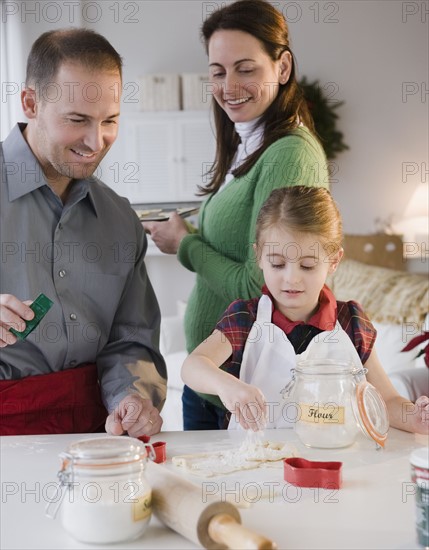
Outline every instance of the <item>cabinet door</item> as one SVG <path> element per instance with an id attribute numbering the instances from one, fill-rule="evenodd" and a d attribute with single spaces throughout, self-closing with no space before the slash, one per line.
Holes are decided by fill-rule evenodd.
<path id="1" fill-rule="evenodd" d="M 208 116 L 205 118 L 198 118 L 186 120 L 176 120 L 176 128 L 177 142 L 181 169 L 180 190 L 180 200 L 185 201 L 190 201 L 201 200 L 196 194 L 199 185 L 205 185 L 207 182 L 207 176 L 205 175 L 213 163 L 215 155 L 215 140 Z"/>
<path id="2" fill-rule="evenodd" d="M 171 196 L 173 184 L 177 177 L 174 160 L 175 156 L 174 127 L 171 121 L 164 120 L 139 121 L 133 124 L 134 132 L 130 132 L 129 143 L 139 169 L 139 185 L 130 202 L 139 203 L 162 202 L 169 200 L 176 200 Z"/>
<path id="3" fill-rule="evenodd" d="M 182 111 L 169 113 L 136 113 L 132 115 L 128 113 L 121 120 L 118 138 L 101 166 L 102 172 L 100 178 L 120 195 L 128 198 L 132 204 L 161 203 L 202 200 L 195 195 L 199 185 L 206 183 L 204 176 L 214 160 L 215 150 L 215 141 L 208 114 L 204 112 L 190 114 Z"/>

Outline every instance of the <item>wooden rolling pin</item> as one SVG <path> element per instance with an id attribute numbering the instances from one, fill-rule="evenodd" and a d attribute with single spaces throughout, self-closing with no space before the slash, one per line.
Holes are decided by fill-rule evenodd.
<path id="1" fill-rule="evenodd" d="M 231 503 L 211 500 L 204 503 L 202 499 L 202 489 L 163 466 L 150 462 L 147 466 L 147 477 L 152 489 L 152 500 L 153 512 L 163 523 L 189 540 L 210 550 L 238 549 L 245 550 L 273 550 L 277 548 L 274 542 L 242 526 L 240 515 L 236 507 Z"/>

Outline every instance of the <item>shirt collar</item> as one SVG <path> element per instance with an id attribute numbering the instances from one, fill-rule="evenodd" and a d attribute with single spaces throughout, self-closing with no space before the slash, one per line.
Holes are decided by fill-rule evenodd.
<path id="1" fill-rule="evenodd" d="M 17 123 L 3 143 L 4 168 L 8 187 L 9 201 L 11 202 L 44 186 L 49 187 L 40 164 L 36 158 L 24 137 L 23 132 L 27 125 L 26 123 Z M 74 185 L 73 194 L 75 203 L 87 196 L 96 216 L 97 212 L 95 201 L 90 184 L 92 177 L 84 180 L 77 180 L 72 184 Z"/>
<path id="2" fill-rule="evenodd" d="M 242 122 L 237 122 L 234 126 L 236 131 L 239 135 L 242 142 L 247 140 L 251 136 L 256 134 L 260 138 L 264 133 L 264 127 L 262 126 L 258 125 L 262 117 L 260 116 L 250 121 Z"/>
<path id="3" fill-rule="evenodd" d="M 337 303 L 335 297 L 330 289 L 325 284 L 319 295 L 319 305 L 316 311 L 308 321 L 309 322 L 297 321 L 291 321 L 278 310 L 274 309 L 274 301 L 273 304 L 273 311 L 272 322 L 287 334 L 289 334 L 297 325 L 311 325 L 323 331 L 333 330 L 337 319 Z M 268 295 L 273 302 L 272 296 L 265 284 L 262 289 L 262 293 Z"/>

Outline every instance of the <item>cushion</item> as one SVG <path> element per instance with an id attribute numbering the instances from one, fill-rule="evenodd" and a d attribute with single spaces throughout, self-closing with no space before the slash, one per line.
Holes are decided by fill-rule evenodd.
<path id="1" fill-rule="evenodd" d="M 161 321 L 160 336 L 160 350 L 164 357 L 169 354 L 178 352 L 186 349 L 185 338 L 183 323 L 183 318 L 180 316 L 172 316 L 170 317 L 162 317 Z"/>
<path id="2" fill-rule="evenodd" d="M 329 277 L 327 283 L 338 300 L 343 301 L 354 300 L 360 303 L 371 320 L 387 324 L 415 323 L 420 329 L 429 310 L 429 279 L 424 275 L 408 273 L 386 268 L 363 264 L 354 260 L 344 260 L 338 267 L 335 273 Z"/>
<path id="3" fill-rule="evenodd" d="M 182 390 L 172 388 L 168 388 L 166 401 L 160 415 L 163 419 L 162 431 L 179 431 L 183 430 L 182 407 Z"/>
<path id="4" fill-rule="evenodd" d="M 401 370 L 408 369 L 412 369 L 425 366 L 424 360 L 423 356 L 417 357 L 419 350 L 424 348 L 427 342 L 424 342 L 412 350 L 405 352 L 401 351 L 406 344 L 421 332 L 421 327 L 413 324 L 395 324 L 379 323 L 374 321 L 373 324 L 377 331 L 377 336 L 375 344 L 375 350 L 385 371 L 389 374 Z M 429 314 L 426 319 L 429 326 Z"/>
<path id="5" fill-rule="evenodd" d="M 382 365 L 389 376 L 398 371 L 405 371 L 425 366 L 423 357 L 417 358 L 419 350 L 426 346 L 427 342 L 408 352 L 402 352 L 403 347 L 413 338 L 424 330 L 429 330 L 429 282 L 426 276 L 418 274 L 413 274 L 391 269 L 369 265 L 350 259 L 345 259 L 338 267 L 336 272 L 328 278 L 327 284 L 332 290 L 337 299 L 343 301 L 354 300 L 361 304 L 364 310 L 373 323 L 377 331 L 377 338 L 375 344 L 375 349 Z"/>
<path id="6" fill-rule="evenodd" d="M 395 388 L 401 396 L 407 398 L 413 402 L 415 402 L 421 395 L 429 395 L 429 369 L 425 368 L 417 368 L 419 369 L 396 371 L 390 377 L 391 381 Z"/>
<path id="7" fill-rule="evenodd" d="M 181 368 L 187 356 L 187 352 L 183 350 L 163 356 L 166 362 L 168 378 L 167 387 L 176 389 L 181 391 L 184 385 L 183 381 L 181 377 Z"/>

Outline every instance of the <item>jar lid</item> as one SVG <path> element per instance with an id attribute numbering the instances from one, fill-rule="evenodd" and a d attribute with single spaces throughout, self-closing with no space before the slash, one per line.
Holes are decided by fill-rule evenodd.
<path id="1" fill-rule="evenodd" d="M 429 469 L 429 447 L 423 447 L 415 450 L 411 453 L 410 458 L 410 463 L 415 466 L 425 469 Z"/>
<path id="2" fill-rule="evenodd" d="M 317 358 L 298 360 L 295 370 L 300 373 L 304 374 L 330 376 L 328 375 L 339 376 L 349 374 L 353 375 L 358 373 L 363 369 L 358 367 L 351 361 L 346 361 L 330 358 Z"/>
<path id="3" fill-rule="evenodd" d="M 137 461 L 147 456 L 147 452 L 144 444 L 135 438 L 120 436 L 103 437 L 79 440 L 71 444 L 68 448 L 68 454 L 72 458 L 75 465 L 91 466 L 110 465 L 117 463 L 123 464 Z"/>
<path id="4" fill-rule="evenodd" d="M 389 420 L 387 408 L 383 398 L 376 388 L 364 380 L 357 385 L 355 397 L 352 401 L 353 410 L 359 426 L 363 433 L 369 438 L 374 440 L 379 445 L 383 448 L 387 437 L 387 433 L 389 429 Z"/>

